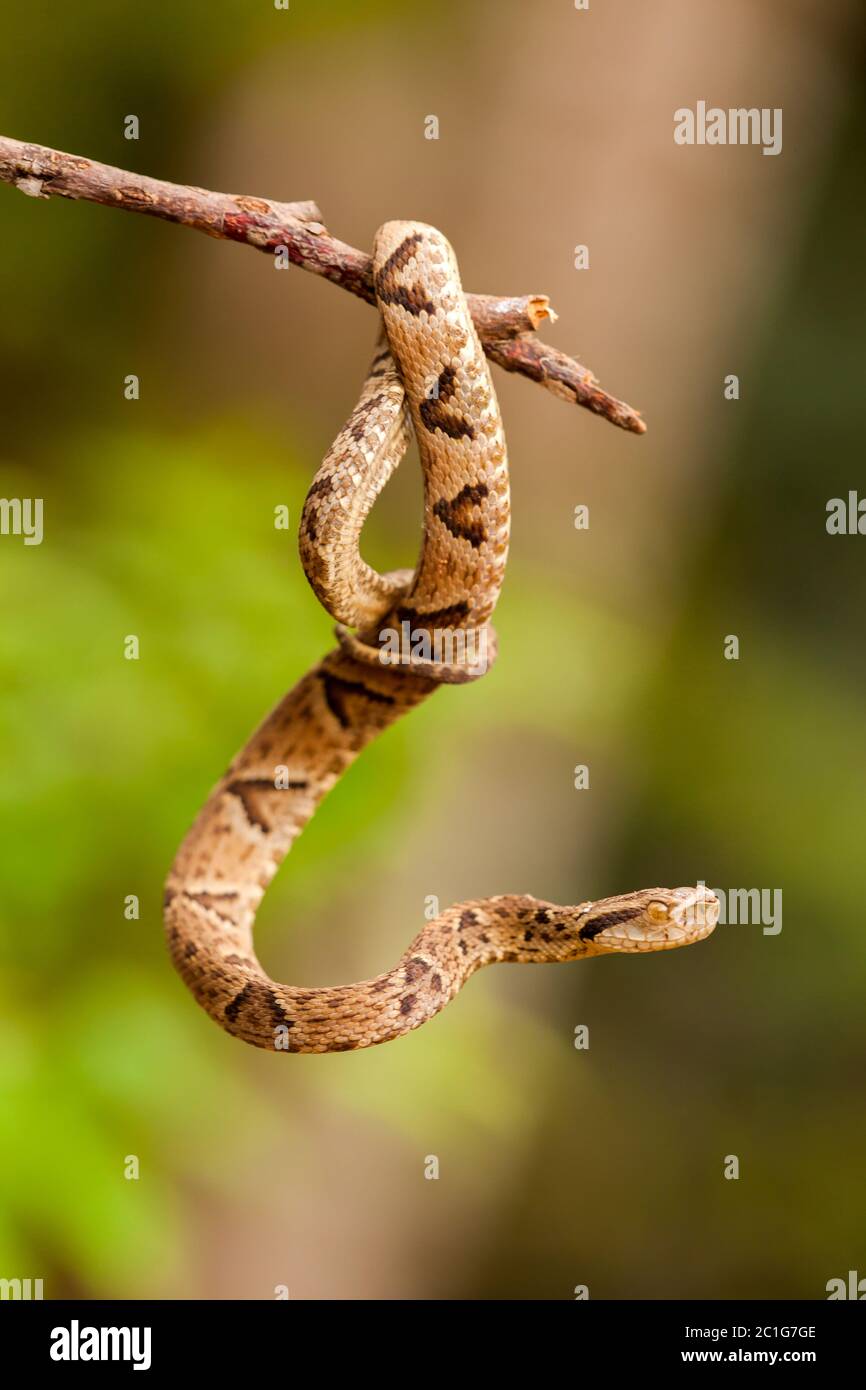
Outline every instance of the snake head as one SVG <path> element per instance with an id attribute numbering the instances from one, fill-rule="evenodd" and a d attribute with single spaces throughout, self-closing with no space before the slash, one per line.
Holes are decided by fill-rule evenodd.
<path id="1" fill-rule="evenodd" d="M 719 919 L 720 905 L 718 898 L 705 886 L 671 888 L 657 888 L 606 899 L 591 904 L 582 918 L 578 934 L 587 947 L 587 955 L 618 952 L 644 952 L 676 948 L 702 940 L 713 931 Z"/>

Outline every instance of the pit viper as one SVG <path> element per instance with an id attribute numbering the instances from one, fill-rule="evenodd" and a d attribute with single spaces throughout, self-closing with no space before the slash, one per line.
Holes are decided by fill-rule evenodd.
<path id="1" fill-rule="evenodd" d="M 337 987 L 297 988 L 270 979 L 253 952 L 253 923 L 262 896 L 294 840 L 327 793 L 374 737 L 442 686 L 478 678 L 495 658 L 496 642 L 489 622 L 503 581 L 509 541 L 509 482 L 503 425 L 487 364 L 466 304 L 452 247 L 440 232 L 419 222 L 391 221 L 376 234 L 373 261 L 374 287 L 383 330 L 358 403 L 312 481 L 300 523 L 300 555 L 311 587 L 337 623 L 339 644 L 289 691 L 251 737 L 214 788 L 180 847 L 166 883 L 165 920 L 171 958 L 198 1002 L 228 1034 L 273 1051 L 320 1053 L 360 1049 L 402 1036 L 438 1014 L 479 967 L 496 962 L 563 962 L 614 952 L 641 953 L 686 945 L 710 935 L 720 906 L 704 888 L 651 889 L 564 907 L 526 895 L 507 895 L 457 904 L 426 923 L 391 970 L 367 980 Z M 415 432 L 424 481 L 424 531 L 418 568 L 380 575 L 362 560 L 358 543 L 365 518 Z"/>

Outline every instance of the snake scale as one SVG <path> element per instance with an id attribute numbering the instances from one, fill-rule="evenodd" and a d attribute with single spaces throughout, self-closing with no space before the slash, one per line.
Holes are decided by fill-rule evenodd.
<path id="1" fill-rule="evenodd" d="M 567 961 L 613 952 L 647 952 L 685 945 L 709 935 L 718 919 L 718 901 L 703 887 L 645 890 L 565 908 L 521 894 L 460 903 L 427 922 L 391 970 L 369 980 L 326 989 L 293 987 L 270 980 L 253 951 L 253 923 L 261 898 L 286 853 L 323 798 L 374 737 L 445 683 L 459 683 L 481 673 L 465 655 L 473 639 L 487 638 L 487 666 L 496 648 L 489 622 L 503 581 L 509 538 L 509 486 L 504 432 L 489 370 L 465 301 L 452 248 L 439 231 L 418 222 L 385 223 L 375 238 L 372 273 L 383 330 L 359 402 L 323 462 L 309 490 L 300 527 L 300 556 L 313 590 L 338 624 L 339 645 L 290 690 L 250 738 L 210 795 L 177 853 L 166 885 L 165 918 L 170 954 L 179 973 L 201 1005 L 227 1032 L 262 1049 L 322 1053 L 362 1048 L 403 1035 L 438 1014 L 479 967 L 500 961 L 533 963 Z M 415 432 L 424 479 L 424 535 L 418 569 L 379 575 L 362 560 L 358 543 L 365 518 Z M 408 631 L 414 640 L 411 657 L 383 661 L 385 635 Z M 445 650 L 433 640 L 444 634 L 452 640 Z"/>

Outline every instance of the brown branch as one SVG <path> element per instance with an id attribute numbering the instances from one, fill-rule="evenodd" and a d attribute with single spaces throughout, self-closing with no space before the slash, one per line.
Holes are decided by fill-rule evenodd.
<path id="1" fill-rule="evenodd" d="M 224 194 L 149 178 L 74 155 L 0 136 L 0 182 L 10 183 L 29 196 L 46 198 L 56 196 L 134 211 L 200 230 L 214 237 L 237 241 L 268 253 L 284 247 L 291 263 L 331 281 L 371 304 L 375 303 L 371 257 L 331 236 L 324 227 L 318 207 L 314 202 L 282 203 L 249 196 Z M 526 375 L 560 397 L 590 409 L 626 430 L 641 434 L 647 428 L 637 411 L 602 390 L 589 370 L 556 349 L 544 345 L 531 335 L 543 320 L 557 318 L 546 296 L 538 295 L 505 298 L 468 294 L 469 307 L 487 356 L 507 371 Z"/>

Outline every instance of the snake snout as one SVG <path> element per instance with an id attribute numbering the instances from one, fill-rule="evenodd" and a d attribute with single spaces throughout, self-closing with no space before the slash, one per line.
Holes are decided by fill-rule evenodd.
<path id="1" fill-rule="evenodd" d="M 696 887 L 677 890 L 678 901 L 671 914 L 672 920 L 687 933 L 689 941 L 702 939 L 713 931 L 718 922 L 720 913 L 720 903 L 714 892 L 699 883 Z"/>

